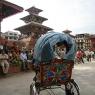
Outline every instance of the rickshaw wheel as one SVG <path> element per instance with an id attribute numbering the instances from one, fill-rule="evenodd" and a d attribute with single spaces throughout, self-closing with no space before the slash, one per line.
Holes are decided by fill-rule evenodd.
<path id="1" fill-rule="evenodd" d="M 30 87 L 30 95 L 39 95 L 36 89 L 35 84 L 31 84 Z"/>
<path id="2" fill-rule="evenodd" d="M 79 88 L 75 81 L 73 79 L 65 85 L 65 91 L 66 95 L 80 95 L 79 90 Z"/>

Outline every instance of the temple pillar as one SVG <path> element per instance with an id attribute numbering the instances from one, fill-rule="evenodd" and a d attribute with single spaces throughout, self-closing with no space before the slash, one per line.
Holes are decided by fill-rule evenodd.
<path id="1" fill-rule="evenodd" d="M 2 4 L 0 4 L 0 38 L 1 36 L 1 28 L 2 16 Z"/>

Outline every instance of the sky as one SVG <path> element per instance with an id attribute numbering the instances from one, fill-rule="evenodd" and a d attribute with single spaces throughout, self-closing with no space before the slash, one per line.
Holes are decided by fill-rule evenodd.
<path id="1" fill-rule="evenodd" d="M 95 28 L 95 0 L 6 0 L 8 1 L 16 4 L 24 8 L 24 11 L 15 15 L 9 17 L 3 20 L 1 26 L 1 31 L 4 32 L 9 31 L 7 30 L 12 30 L 25 24 L 22 20 L 19 19 L 29 14 L 25 10 L 33 6 L 37 7 L 38 8 L 43 10 L 39 15 L 44 17 L 48 19 L 48 20 L 43 23 L 43 25 L 47 26 L 54 29 L 55 32 L 61 32 L 67 29 L 72 31 L 72 34 L 78 34 L 85 33 L 94 34 Z"/>

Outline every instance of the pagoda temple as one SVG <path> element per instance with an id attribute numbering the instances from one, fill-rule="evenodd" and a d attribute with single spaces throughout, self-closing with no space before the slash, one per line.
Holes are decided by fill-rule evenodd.
<path id="1" fill-rule="evenodd" d="M 76 37 L 70 33 L 72 33 L 72 31 L 67 29 L 61 32 L 65 33 L 63 34 L 67 34 L 74 38 Z"/>
<path id="2" fill-rule="evenodd" d="M 48 20 L 48 19 L 41 16 L 39 16 L 39 13 L 43 11 L 43 10 L 37 8 L 33 6 L 34 7 L 32 7 L 28 9 L 24 11 L 26 11 L 30 14 L 20 19 L 23 20 L 25 23 L 26 24 L 22 26 L 15 29 L 16 30 L 20 31 L 20 32 L 22 36 L 21 37 L 23 38 L 19 39 L 24 42 L 25 42 L 25 47 L 28 49 L 32 49 L 34 47 L 35 43 L 39 37 L 43 34 L 44 34 L 49 31 L 54 29 L 51 28 L 43 25 L 42 24 L 43 22 L 47 20 Z"/>

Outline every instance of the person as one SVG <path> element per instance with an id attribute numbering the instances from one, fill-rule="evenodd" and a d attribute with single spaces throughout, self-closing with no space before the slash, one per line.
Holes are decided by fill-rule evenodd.
<path id="1" fill-rule="evenodd" d="M 54 48 L 54 58 L 60 59 L 59 52 L 57 45 L 55 45 Z"/>
<path id="2" fill-rule="evenodd" d="M 3 49 L 0 55 L 0 64 L 2 68 L 4 76 L 5 75 L 8 73 L 9 67 L 8 59 L 9 59 L 7 54 L 6 54 L 4 50 Z"/>
<path id="3" fill-rule="evenodd" d="M 91 50 L 89 48 L 88 60 L 90 63 L 92 60 L 92 54 L 93 54 Z"/>
<path id="4" fill-rule="evenodd" d="M 33 52 L 30 51 L 29 50 L 27 55 L 28 57 L 28 62 L 31 63 L 32 63 L 33 56 Z"/>
<path id="5" fill-rule="evenodd" d="M 83 57 L 83 53 L 80 49 L 76 52 L 76 56 L 78 63 L 84 63 Z"/>
<path id="6" fill-rule="evenodd" d="M 12 51 L 8 51 L 8 55 L 9 59 L 8 57 L 8 62 L 11 63 L 12 61 L 12 56 L 13 58 Z"/>
<path id="7" fill-rule="evenodd" d="M 20 58 L 22 62 L 21 67 L 22 70 L 24 71 L 29 70 L 28 65 L 27 59 L 27 55 L 25 51 L 23 50 L 20 54 Z"/>
<path id="8" fill-rule="evenodd" d="M 56 48 L 54 50 L 54 54 L 55 58 L 62 59 L 63 59 L 66 52 L 66 47 L 64 43 L 60 43 L 60 42 L 56 44 L 54 48 Z"/>
<path id="9" fill-rule="evenodd" d="M 59 57 L 63 59 L 66 52 L 66 49 L 64 45 L 60 46 L 58 48 L 58 53 Z"/>
<path id="10" fill-rule="evenodd" d="M 88 63 L 89 62 L 91 62 L 91 52 L 89 48 L 87 51 L 85 51 Z"/>

